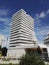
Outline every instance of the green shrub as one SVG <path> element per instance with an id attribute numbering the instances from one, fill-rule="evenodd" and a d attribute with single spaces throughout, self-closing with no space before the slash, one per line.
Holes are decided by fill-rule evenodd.
<path id="1" fill-rule="evenodd" d="M 20 65 L 45 65 L 45 64 L 40 58 L 36 52 L 33 51 L 29 52 L 31 51 L 25 53 L 27 54 L 24 56 L 23 55 L 19 64 Z"/>

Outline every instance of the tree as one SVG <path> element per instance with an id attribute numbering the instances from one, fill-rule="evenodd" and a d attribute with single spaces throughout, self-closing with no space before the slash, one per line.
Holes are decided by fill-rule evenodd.
<path id="1" fill-rule="evenodd" d="M 36 52 L 37 51 L 29 51 L 31 50 L 28 51 L 27 49 L 26 54 L 27 55 L 22 56 L 21 60 L 19 64 L 22 65 L 45 65 L 45 64 L 40 58 Z"/>
<path id="2" fill-rule="evenodd" d="M 0 47 L 0 52 L 1 50 L 1 45 Z"/>
<path id="3" fill-rule="evenodd" d="M 4 47 L 2 49 L 2 56 L 7 56 L 7 49 L 8 48 Z"/>

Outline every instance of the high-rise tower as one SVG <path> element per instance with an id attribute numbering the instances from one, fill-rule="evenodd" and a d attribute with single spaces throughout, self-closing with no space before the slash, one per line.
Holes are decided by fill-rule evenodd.
<path id="1" fill-rule="evenodd" d="M 20 10 L 13 15 L 12 18 L 11 29 L 10 42 L 9 47 L 16 47 L 18 43 L 19 44 L 34 44 L 38 41 L 37 40 L 34 33 L 34 19 L 29 15 L 22 9 Z"/>
<path id="2" fill-rule="evenodd" d="M 22 9 L 20 10 L 13 15 L 12 17 L 11 28 L 10 32 L 12 32 L 10 34 L 9 47 L 8 51 L 7 56 L 10 56 L 12 59 L 12 57 L 19 58 L 24 54 L 25 54 L 25 49 L 28 48 L 33 48 L 38 46 L 34 45 L 35 44 L 38 42 L 35 35 L 34 28 L 34 19 L 29 15 Z"/>

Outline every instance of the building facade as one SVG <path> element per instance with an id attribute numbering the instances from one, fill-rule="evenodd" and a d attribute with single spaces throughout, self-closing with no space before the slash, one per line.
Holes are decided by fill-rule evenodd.
<path id="1" fill-rule="evenodd" d="M 35 46 L 36 45 L 33 45 L 38 43 L 38 41 L 35 35 L 34 28 L 34 19 L 29 15 L 22 9 L 20 10 L 14 14 L 13 14 L 12 18 L 11 27 L 10 34 L 9 47 L 7 55 L 13 57 L 18 58 L 22 56 L 24 53 L 25 55 L 25 48 L 31 48 Z"/>
<path id="2" fill-rule="evenodd" d="M 19 44 L 36 44 L 37 40 L 35 36 L 34 29 L 34 20 L 30 15 L 26 14 L 26 12 L 22 9 L 20 10 L 13 15 L 12 17 L 11 30 L 10 38 L 10 42 L 9 46 L 12 47 L 16 47 L 18 43 Z"/>
<path id="3" fill-rule="evenodd" d="M 49 56 L 49 31 L 47 35 L 44 39 L 44 45 L 48 46 L 47 47 L 48 53 L 48 58 Z"/>
<path id="4" fill-rule="evenodd" d="M 49 33 L 48 33 L 44 40 L 44 44 L 48 46 L 49 48 Z"/>

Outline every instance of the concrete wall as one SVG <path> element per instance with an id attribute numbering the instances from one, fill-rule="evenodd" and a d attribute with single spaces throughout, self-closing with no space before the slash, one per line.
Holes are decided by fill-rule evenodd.
<path id="1" fill-rule="evenodd" d="M 19 58 L 23 55 L 25 54 L 25 50 L 23 49 L 9 49 L 7 53 L 7 57 L 14 58 Z"/>

